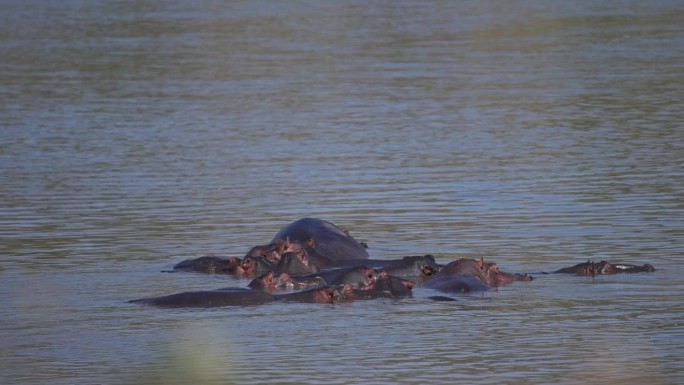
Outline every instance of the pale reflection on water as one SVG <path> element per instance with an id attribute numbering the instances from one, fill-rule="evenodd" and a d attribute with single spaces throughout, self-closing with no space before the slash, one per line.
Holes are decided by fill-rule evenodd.
<path id="1" fill-rule="evenodd" d="M 0 18 L 0 291 L 2 303 L 0 382 L 17 384 L 184 383 L 679 383 L 684 377 L 683 272 L 684 236 L 684 138 L 681 133 L 683 89 L 681 6 L 675 1 L 610 4 L 541 2 L 472 4 L 454 2 L 298 3 L 238 2 L 6 2 Z M 483 294 L 459 297 L 457 302 L 432 302 L 428 289 L 416 288 L 414 298 L 334 305 L 276 304 L 254 307 L 201 310 L 152 309 L 126 304 L 132 298 L 248 283 L 231 277 L 160 273 L 180 260 L 208 253 L 242 256 L 251 246 L 268 240 L 286 223 L 308 215 L 337 222 L 369 245 L 375 259 L 431 253 L 441 262 L 482 255 L 515 272 L 549 271 L 593 258 L 656 265 L 656 273 L 592 278 L 548 275 Z"/>

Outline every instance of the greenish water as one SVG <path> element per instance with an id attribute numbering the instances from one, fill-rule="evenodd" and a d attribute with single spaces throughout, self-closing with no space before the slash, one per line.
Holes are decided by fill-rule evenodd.
<path id="1" fill-rule="evenodd" d="M 457 383 L 681 383 L 684 379 L 684 130 L 684 35 L 682 2 L 417 2 L 127 2 L 123 1 L 3 1 L 0 19 L 0 382 L 4 384 L 183 383 Z M 247 285 L 247 281 L 221 276 L 160 273 L 183 259 L 210 253 L 241 256 L 252 246 L 269 240 L 283 225 L 306 215 L 334 221 L 368 244 L 374 259 L 431 253 L 444 263 L 458 258 L 484 256 L 510 272 L 549 271 L 593 258 L 656 266 L 656 273 L 589 278 L 548 275 L 449 303 L 428 301 L 431 291 L 417 287 L 412 299 L 334 305 L 276 304 L 257 307 L 192 310 L 154 309 L 128 305 L 129 299 L 188 290 Z"/>

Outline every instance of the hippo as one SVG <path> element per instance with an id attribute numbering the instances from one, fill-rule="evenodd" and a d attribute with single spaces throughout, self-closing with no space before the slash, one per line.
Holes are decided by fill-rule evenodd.
<path id="1" fill-rule="evenodd" d="M 318 272 L 319 268 L 314 264 L 312 262 L 306 250 L 302 249 L 296 252 L 288 252 L 282 255 L 280 260 L 279 260 L 275 270 L 278 273 L 286 273 L 292 275 L 299 275 Z"/>
<path id="2" fill-rule="evenodd" d="M 305 280 L 303 281 L 319 278 L 329 285 L 341 285 L 350 284 L 353 288 L 359 288 L 364 287 L 374 282 L 375 277 L 375 273 L 372 268 L 364 266 L 357 266 L 353 267 L 341 268 L 321 271 L 317 273 L 292 277 L 293 281 Z"/>
<path id="3" fill-rule="evenodd" d="M 384 261 L 382 263 L 374 264 L 375 268 L 386 272 L 392 276 L 409 279 L 413 279 L 423 281 L 436 274 L 440 270 L 441 266 L 435 262 L 435 260 L 433 256 L 429 254 L 421 256 L 409 256 L 399 259 Z"/>
<path id="4" fill-rule="evenodd" d="M 277 295 L 273 295 L 263 291 L 240 288 L 227 288 L 204 291 L 197 291 L 183 292 L 160 297 L 137 299 L 128 302 L 132 303 L 162 307 L 192 307 L 207 308 L 214 307 L 258 305 L 276 301 L 320 303 L 333 303 L 339 300 L 340 294 L 336 288 L 331 286 L 323 286 L 297 292 Z"/>
<path id="5" fill-rule="evenodd" d="M 459 274 L 455 275 L 447 275 L 434 278 L 426 282 L 423 287 L 432 289 L 448 293 L 467 293 L 479 291 L 486 291 L 492 288 L 488 285 L 475 277 L 468 275 Z"/>
<path id="6" fill-rule="evenodd" d="M 472 259 L 460 259 L 452 262 L 444 266 L 432 279 L 443 276 L 460 275 L 465 275 L 473 277 L 494 288 L 517 281 L 530 281 L 534 278 L 527 274 L 513 274 L 500 271 L 496 263 L 486 263 L 482 257 L 480 260 Z"/>
<path id="7" fill-rule="evenodd" d="M 240 276 L 245 277 L 252 277 L 269 272 L 273 272 L 276 268 L 276 264 L 267 259 L 265 256 L 248 256 L 243 258 L 239 265 L 238 265 L 236 269 L 236 273 Z"/>
<path id="8" fill-rule="evenodd" d="M 256 278 L 255 278 L 247 285 L 251 289 L 271 293 L 275 291 L 278 287 L 280 283 L 280 277 L 276 277 L 272 270 L 270 272 L 262 274 Z M 288 274 L 283 274 L 286 276 Z"/>
<path id="9" fill-rule="evenodd" d="M 386 298 L 391 298 L 412 297 L 412 289 L 415 284 L 411 281 L 388 275 L 386 272 L 381 272 L 374 282 L 360 289 L 355 289 L 350 285 L 344 285 L 341 291 L 342 299 L 347 300 L 365 299 Z"/>
<path id="10" fill-rule="evenodd" d="M 655 268 L 649 264 L 639 265 L 616 263 L 612 263 L 605 261 L 595 262 L 589 259 L 587 262 L 578 264 L 574 266 L 560 269 L 553 273 L 569 274 L 573 274 L 581 276 L 610 275 L 612 274 L 623 273 L 654 272 Z"/>
<path id="11" fill-rule="evenodd" d="M 236 269 L 237 274 L 244 277 L 252 277 L 272 271 L 276 274 L 287 273 L 293 275 L 298 275 L 318 272 L 319 268 L 312 263 L 305 249 L 301 249 L 296 252 L 287 252 L 281 255 L 278 261 L 274 262 L 264 256 L 248 256 L 243 259 Z"/>
<path id="12" fill-rule="evenodd" d="M 365 247 L 346 232 L 330 222 L 315 218 L 302 218 L 288 225 L 278 232 L 273 239 L 272 243 L 278 240 L 288 240 L 299 244 L 315 251 L 315 256 L 321 256 L 333 265 L 342 261 L 357 259 L 368 259 L 369 257 Z"/>
<path id="13" fill-rule="evenodd" d="M 277 280 L 276 289 L 303 289 L 312 287 L 323 286 L 327 285 L 326 281 L 320 277 L 315 274 L 311 274 L 303 276 L 291 276 L 287 273 L 283 273 L 278 276 Z"/>
<path id="14" fill-rule="evenodd" d="M 132 303 L 162 307 L 199 307 L 203 308 L 229 306 L 238 306 L 257 305 L 275 301 L 277 299 L 272 295 L 262 291 L 240 288 L 228 288 L 215 290 L 183 292 L 160 297 L 139 299 L 128 301 Z"/>
<path id="15" fill-rule="evenodd" d="M 175 270 L 188 271 L 212 274 L 231 274 L 236 272 L 238 266 L 241 262 L 240 259 L 233 257 L 228 258 L 212 256 L 203 256 L 193 259 L 187 259 L 178 263 L 172 267 Z"/>
<path id="16" fill-rule="evenodd" d="M 621 273 L 628 273 L 649 272 L 656 272 L 654 266 L 650 264 L 638 265 L 618 263 L 606 263 L 613 267 L 609 271 L 610 274 Z M 609 274 L 605 272 L 607 270 L 604 266 L 604 270 L 603 274 Z"/>
<path id="17" fill-rule="evenodd" d="M 334 303 L 339 301 L 340 297 L 340 293 L 336 287 L 332 286 L 321 286 L 286 294 L 279 294 L 275 295 L 276 300 L 291 302 L 327 303 Z"/>
<path id="18" fill-rule="evenodd" d="M 337 267 L 368 266 L 378 270 L 386 271 L 393 276 L 409 279 L 413 279 L 423 281 L 429 277 L 437 273 L 442 266 L 437 264 L 433 256 L 429 254 L 420 256 L 408 256 L 398 259 L 383 260 L 375 259 L 358 259 L 343 261 L 337 264 Z"/>
<path id="19" fill-rule="evenodd" d="M 291 241 L 288 237 L 288 239 L 275 239 L 273 242 L 266 245 L 260 245 L 252 247 L 245 257 L 264 257 L 268 260 L 274 263 L 278 262 L 283 254 L 290 252 L 298 252 L 303 248 L 300 243 Z"/>
<path id="20" fill-rule="evenodd" d="M 307 288 L 327 285 L 326 281 L 321 277 L 314 275 L 310 275 L 299 277 L 293 277 L 286 273 L 282 273 L 277 276 L 273 271 L 265 273 L 254 279 L 247 286 L 252 289 L 272 293 L 280 289 L 303 289 Z"/>

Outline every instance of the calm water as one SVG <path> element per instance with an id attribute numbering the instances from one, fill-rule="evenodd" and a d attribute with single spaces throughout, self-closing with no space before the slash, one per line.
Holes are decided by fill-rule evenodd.
<path id="1" fill-rule="evenodd" d="M 0 29 L 0 384 L 377 383 L 634 383 L 667 384 L 684 382 L 684 31 L 682 1 L 562 2 L 320 2 L 108 1 L 21 1 L 2 1 Z M 210 253 L 241 256 L 253 245 L 266 242 L 284 225 L 303 216 L 321 217 L 346 227 L 357 238 L 367 242 L 374 259 L 431 253 L 441 262 L 484 255 L 508 271 L 535 272 L 573 265 L 591 258 L 657 266 L 656 273 L 592 278 L 549 276 L 445 303 L 428 301 L 430 290 L 417 288 L 413 299 L 368 301 L 342 305 L 286 304 L 204 310 L 171 310 L 131 306 L 126 300 L 187 290 L 246 285 L 247 281 L 221 276 L 160 273 L 181 260 Z"/>

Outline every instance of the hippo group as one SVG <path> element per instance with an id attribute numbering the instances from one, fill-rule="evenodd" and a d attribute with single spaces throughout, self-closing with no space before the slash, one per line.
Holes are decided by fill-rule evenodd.
<path id="1" fill-rule="evenodd" d="M 246 288 L 225 288 L 177 293 L 159 297 L 137 299 L 128 302 L 163 307 L 211 307 L 257 305 L 273 302 L 300 302 L 331 303 L 380 298 L 399 298 L 412 296 L 412 290 L 417 284 L 446 294 L 465 293 L 490 290 L 518 281 L 530 281 L 534 278 L 529 274 L 508 273 L 500 270 L 497 264 L 480 259 L 460 259 L 444 265 L 438 264 L 431 254 L 411 256 L 390 260 L 371 259 L 365 244 L 354 239 L 349 233 L 330 222 L 315 218 L 302 218 L 288 225 L 278 232 L 269 243 L 252 247 L 242 258 L 207 256 L 181 261 L 173 267 L 174 271 L 187 271 L 214 274 L 229 274 L 252 279 Z M 551 273 L 571 274 L 588 276 L 656 271 L 650 263 L 642 266 L 628 264 L 588 261 L 571 267 L 562 268 Z M 451 297 L 433 295 L 433 300 L 456 300 Z"/>

